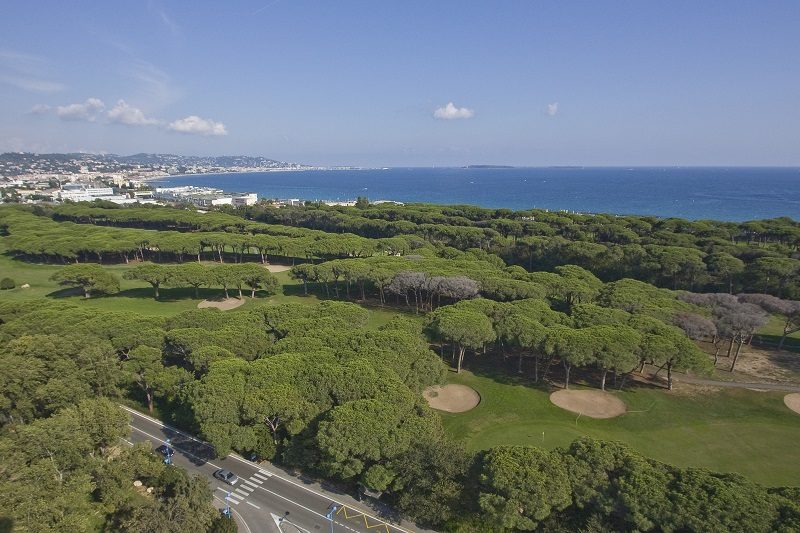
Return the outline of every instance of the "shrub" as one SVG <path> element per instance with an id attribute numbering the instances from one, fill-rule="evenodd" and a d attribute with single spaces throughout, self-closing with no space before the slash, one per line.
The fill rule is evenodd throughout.
<path id="1" fill-rule="evenodd" d="M 0 280 L 0 290 L 6 290 L 15 288 L 15 281 L 12 279 L 7 277 Z"/>

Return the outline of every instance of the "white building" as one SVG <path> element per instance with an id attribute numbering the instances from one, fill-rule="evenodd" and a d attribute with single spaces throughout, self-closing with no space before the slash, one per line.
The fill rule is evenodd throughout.
<path id="1" fill-rule="evenodd" d="M 62 201 L 69 200 L 77 202 L 84 201 L 92 201 L 98 199 L 126 198 L 124 196 L 114 195 L 113 189 L 109 187 L 102 187 L 98 188 L 92 187 L 85 187 L 78 184 L 66 184 L 64 188 L 57 193 L 57 198 Z"/>
<path id="2" fill-rule="evenodd" d="M 232 200 L 232 205 L 237 206 L 248 206 L 255 205 L 258 201 L 258 197 L 256 193 L 249 193 L 241 195 L 234 196 Z"/>

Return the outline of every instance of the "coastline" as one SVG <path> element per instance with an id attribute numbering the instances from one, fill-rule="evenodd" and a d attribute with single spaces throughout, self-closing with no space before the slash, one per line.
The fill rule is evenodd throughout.
<path id="1" fill-rule="evenodd" d="M 314 201 L 351 202 L 360 196 L 405 203 L 425 203 L 445 205 L 472 205 L 490 209 L 510 209 L 516 211 L 535 209 L 569 213 L 652 216 L 659 218 L 707 219 L 737 221 L 770 219 L 785 216 L 800 221 L 800 168 L 750 167 L 745 168 L 709 167 L 680 168 L 646 167 L 632 169 L 619 167 L 575 168 L 531 167 L 518 168 L 466 169 L 462 167 L 426 167 L 379 169 L 348 167 L 304 167 L 163 175 L 150 181 L 153 187 L 195 186 L 235 192 L 250 191 L 265 199 L 300 199 Z"/>

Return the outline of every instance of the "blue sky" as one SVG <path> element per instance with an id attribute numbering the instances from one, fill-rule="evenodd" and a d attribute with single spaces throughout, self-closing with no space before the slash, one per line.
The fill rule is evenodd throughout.
<path id="1" fill-rule="evenodd" d="M 0 23 L 0 150 L 182 153 L 199 155 L 244 154 L 325 165 L 416 166 L 477 164 L 552 165 L 800 165 L 800 1 L 642 2 L 424 1 L 335 1 L 275 0 L 239 2 L 34 2 L 7 0 Z"/>

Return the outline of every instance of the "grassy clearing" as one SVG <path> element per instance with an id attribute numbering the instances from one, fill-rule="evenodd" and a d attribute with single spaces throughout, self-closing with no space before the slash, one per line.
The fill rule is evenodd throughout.
<path id="1" fill-rule="evenodd" d="M 62 266 L 49 264 L 38 264 L 19 261 L 5 255 L 5 248 L 0 237 L 0 278 L 9 277 L 16 281 L 17 288 L 10 290 L 0 291 L 0 300 L 13 299 L 56 298 L 79 304 L 106 310 L 124 310 L 144 314 L 169 316 L 185 310 L 194 309 L 202 299 L 220 297 L 223 292 L 219 289 L 200 289 L 199 298 L 195 298 L 193 290 L 184 288 L 162 288 L 160 300 L 154 300 L 152 288 L 147 283 L 121 279 L 121 292 L 115 295 L 86 299 L 65 289 L 49 279 Z M 322 300 L 313 294 L 304 295 L 301 283 L 290 278 L 289 271 L 274 274 L 282 286 L 282 291 L 278 294 L 268 297 L 261 296 L 252 301 L 248 296 L 245 304 L 228 312 L 236 312 L 250 307 L 255 303 L 270 303 L 274 304 L 291 303 L 306 305 L 317 305 Z M 368 327 L 376 328 L 388 322 L 399 311 L 377 307 L 367 306 L 370 312 Z M 135 265 L 108 265 L 104 267 L 120 276 Z M 25 283 L 31 286 L 27 289 L 18 288 Z"/>
<path id="2" fill-rule="evenodd" d="M 754 340 L 754 345 L 769 347 L 777 347 L 783 334 L 784 320 L 781 316 L 771 315 L 766 325 L 759 331 Z M 800 352 L 800 331 L 796 331 L 788 335 L 782 347 L 786 350 Z"/>
<path id="3" fill-rule="evenodd" d="M 703 467 L 722 472 L 738 472 L 756 481 L 770 486 L 797 485 L 800 475 L 800 416 L 788 410 L 782 400 L 784 393 L 735 390 L 689 394 L 641 388 L 616 394 L 627 404 L 629 412 L 619 418 L 600 420 L 578 417 L 551 404 L 548 391 L 531 387 L 503 376 L 478 375 L 465 371 L 460 375 L 449 374 L 449 382 L 473 386 L 481 395 L 482 401 L 473 411 L 457 414 L 442 414 L 447 431 L 473 451 L 500 445 L 528 444 L 552 448 L 566 445 L 576 438 L 584 435 L 625 442 L 645 455 L 678 466 Z"/>

